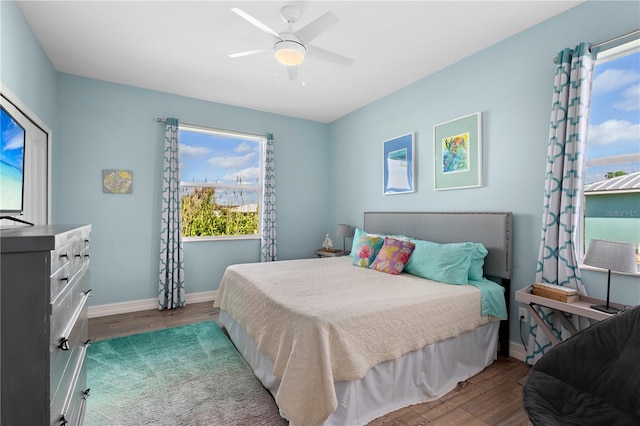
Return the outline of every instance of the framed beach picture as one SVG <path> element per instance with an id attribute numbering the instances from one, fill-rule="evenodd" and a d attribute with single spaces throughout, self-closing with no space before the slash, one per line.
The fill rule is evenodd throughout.
<path id="1" fill-rule="evenodd" d="M 434 178 L 435 190 L 446 190 L 478 187 L 482 186 L 482 139 L 481 112 L 473 114 L 435 125 L 434 130 Z"/>
<path id="2" fill-rule="evenodd" d="M 383 142 L 383 191 L 384 195 L 410 193 L 415 191 L 414 177 L 415 171 L 415 159 L 414 155 L 415 149 L 415 140 L 414 133 L 409 133 Z"/>

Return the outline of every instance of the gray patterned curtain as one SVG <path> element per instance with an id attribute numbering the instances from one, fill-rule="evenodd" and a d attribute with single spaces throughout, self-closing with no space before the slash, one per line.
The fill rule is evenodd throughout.
<path id="1" fill-rule="evenodd" d="M 181 233 L 180 175 L 179 162 L 179 121 L 174 118 L 167 118 L 165 126 L 164 158 L 162 192 L 161 229 L 158 305 L 158 310 L 179 308 L 185 305 L 185 290 L 183 252 Z"/>
<path id="2" fill-rule="evenodd" d="M 555 284 L 576 289 L 582 294 L 587 294 L 582 284 L 578 264 L 576 248 L 582 241 L 582 236 L 577 233 L 582 210 L 585 159 L 592 80 L 595 61 L 587 43 L 582 43 L 573 50 L 565 49 L 558 54 L 554 84 L 544 197 L 544 208 L 542 220 L 542 234 L 536 274 L 536 282 Z M 532 319 L 530 326 L 526 362 L 533 365 L 552 346 L 546 335 L 540 331 Z M 562 340 L 564 332 L 559 319 L 547 308 L 538 308 L 538 314 L 549 326 L 557 339 Z"/>
<path id="3" fill-rule="evenodd" d="M 264 167 L 262 195 L 261 234 L 261 262 L 277 261 L 276 232 L 276 207 L 275 184 L 275 171 L 274 142 L 272 134 L 267 134 L 267 139 L 264 149 Z"/>

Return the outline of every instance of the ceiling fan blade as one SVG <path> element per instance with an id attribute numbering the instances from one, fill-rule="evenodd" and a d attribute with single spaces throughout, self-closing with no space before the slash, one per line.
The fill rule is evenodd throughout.
<path id="1" fill-rule="evenodd" d="M 339 21 L 338 17 L 330 11 L 329 11 L 305 26 L 299 29 L 295 33 L 296 37 L 305 45 L 327 30 Z"/>
<path id="2" fill-rule="evenodd" d="M 273 53 L 273 48 L 263 48 L 261 49 L 257 49 L 229 54 L 228 57 L 232 58 L 236 58 L 241 57 L 259 54 Z"/>
<path id="3" fill-rule="evenodd" d="M 307 52 L 307 56 L 313 58 L 324 61 L 343 66 L 348 67 L 352 65 L 354 61 L 353 59 L 344 56 L 313 46 L 306 46 Z"/>
<path id="4" fill-rule="evenodd" d="M 279 34 L 260 21 L 255 18 L 242 10 L 238 8 L 232 8 L 231 11 L 232 11 L 253 25 L 265 32 L 277 38 L 278 39 L 282 40 Z"/>
<path id="5" fill-rule="evenodd" d="M 299 66 L 287 66 L 288 76 L 289 76 L 289 80 L 296 80 L 298 76 L 298 70 Z"/>

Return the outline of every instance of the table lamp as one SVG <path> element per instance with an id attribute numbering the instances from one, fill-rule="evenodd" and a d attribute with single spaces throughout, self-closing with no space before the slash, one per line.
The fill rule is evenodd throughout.
<path id="1" fill-rule="evenodd" d="M 620 310 L 609 306 L 611 271 L 631 273 L 636 273 L 637 269 L 635 247 L 635 243 L 627 243 L 595 239 L 591 239 L 583 262 L 584 264 L 608 270 L 607 290 L 606 305 L 602 305 L 592 306 L 592 308 L 598 310 L 611 314 L 617 314 Z"/>
<path id="2" fill-rule="evenodd" d="M 336 236 L 339 237 L 343 238 L 343 251 L 346 251 L 346 246 L 345 242 L 346 238 L 350 238 L 353 237 L 354 233 L 352 228 L 351 225 L 345 224 L 339 224 L 337 227 L 336 232 Z"/>

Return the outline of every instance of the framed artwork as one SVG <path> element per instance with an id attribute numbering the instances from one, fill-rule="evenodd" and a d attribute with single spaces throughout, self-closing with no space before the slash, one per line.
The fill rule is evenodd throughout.
<path id="1" fill-rule="evenodd" d="M 106 169 L 102 171 L 103 183 L 103 193 L 124 194 L 132 194 L 132 171 L 126 170 L 118 170 Z"/>
<path id="2" fill-rule="evenodd" d="M 481 112 L 473 114 L 435 125 L 434 130 L 434 180 L 435 190 L 446 190 L 478 187 L 482 186 L 482 139 Z"/>
<path id="3" fill-rule="evenodd" d="M 414 177 L 415 171 L 415 138 L 413 132 L 383 142 L 383 191 L 384 195 L 410 193 L 415 191 Z"/>

